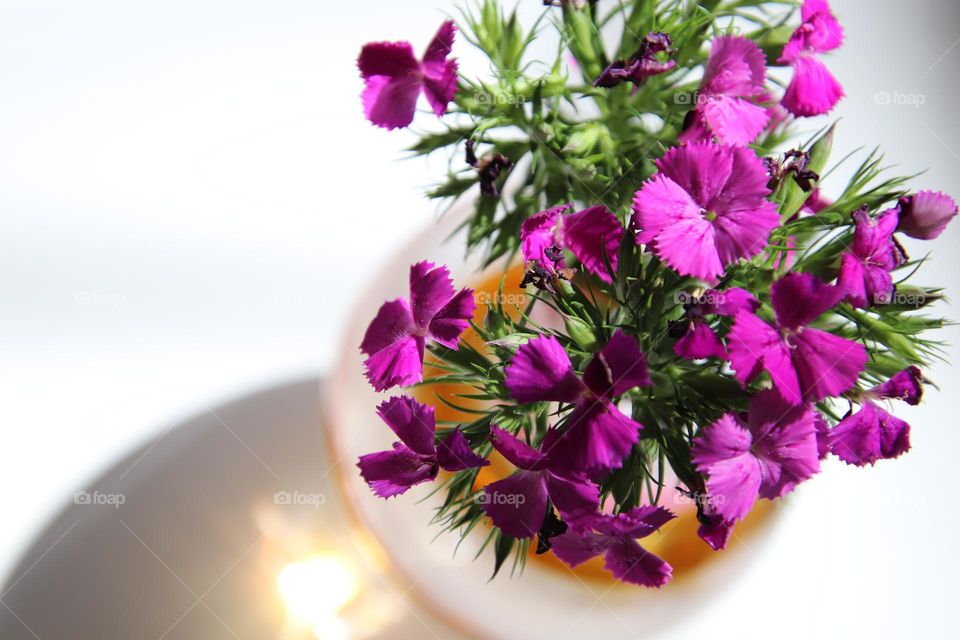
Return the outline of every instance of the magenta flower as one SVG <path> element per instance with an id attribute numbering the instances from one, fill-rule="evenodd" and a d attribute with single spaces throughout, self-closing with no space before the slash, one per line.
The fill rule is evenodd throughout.
<path id="1" fill-rule="evenodd" d="M 563 205 L 542 211 L 524 221 L 521 230 L 521 248 L 526 263 L 546 277 L 555 277 L 564 267 L 562 248 L 570 250 L 586 269 L 606 283 L 612 282 L 606 263 L 616 272 L 619 246 L 625 231 L 616 216 L 603 206 L 594 206 L 576 213 L 563 215 L 570 205 Z"/>
<path id="2" fill-rule="evenodd" d="M 759 307 L 759 303 L 753 295 L 741 288 L 732 288 L 724 291 L 716 290 L 708 290 L 698 298 L 685 305 L 686 309 L 687 331 L 675 344 L 674 351 L 678 356 L 693 360 L 713 357 L 723 360 L 727 360 L 727 353 L 720 339 L 706 321 L 704 317 L 709 315 L 734 316 L 743 309 L 754 311 Z"/>
<path id="3" fill-rule="evenodd" d="M 910 425 L 879 407 L 875 402 L 884 399 L 899 399 L 911 405 L 918 404 L 922 396 L 922 376 L 918 367 L 909 367 L 864 394 L 861 410 L 844 418 L 829 434 L 830 451 L 846 463 L 859 466 L 872 465 L 878 460 L 895 458 L 910 449 Z"/>
<path id="4" fill-rule="evenodd" d="M 599 515 L 589 519 L 580 526 L 571 527 L 566 533 L 551 540 L 554 554 L 570 566 L 575 567 L 599 555 L 604 554 L 605 567 L 618 580 L 638 585 L 658 588 L 668 583 L 672 576 L 672 568 L 665 561 L 642 547 L 636 540 L 648 536 L 675 517 L 670 511 L 661 507 L 643 506 L 615 515 Z"/>
<path id="5" fill-rule="evenodd" d="M 843 29 L 831 12 L 827 0 L 804 0 L 801 12 L 802 23 L 794 33 L 784 49 L 778 62 L 782 64 L 792 64 L 794 74 L 780 103 L 796 116 L 813 116 L 828 113 L 844 95 L 843 88 L 816 54 L 827 52 L 839 47 L 843 41 Z"/>
<path id="6" fill-rule="evenodd" d="M 759 393 L 751 400 L 746 421 L 733 414 L 727 414 L 708 427 L 694 440 L 691 460 L 705 477 L 709 497 L 717 512 L 728 523 L 743 519 L 749 512 L 758 497 L 772 500 L 792 491 L 795 486 L 820 471 L 814 413 L 808 406 L 788 404 L 776 391 L 766 390 Z"/>
<path id="7" fill-rule="evenodd" d="M 749 145 L 763 132 L 770 117 L 766 108 L 753 103 L 763 98 L 766 69 L 764 53 L 754 42 L 742 36 L 720 36 L 713 41 L 694 109 L 688 117 L 689 123 L 679 137 L 680 142 L 709 142 L 715 139 L 719 144 L 734 145 Z"/>
<path id="8" fill-rule="evenodd" d="M 824 283 L 811 274 L 791 273 L 774 282 L 771 288 L 771 297 L 776 319 L 772 326 L 747 310 L 738 312 L 728 336 L 728 350 L 731 364 L 739 381 L 745 385 L 765 370 L 770 374 L 774 386 L 789 403 L 815 402 L 829 396 L 839 395 L 855 385 L 867 362 L 867 354 L 862 344 L 807 326 L 819 316 L 836 305 L 844 296 L 844 290 Z"/>
<path id="9" fill-rule="evenodd" d="M 811 192 L 801 208 L 800 213 L 811 215 L 816 215 L 826 208 L 833 204 L 829 198 L 825 197 L 819 188 L 814 188 Z"/>
<path id="10" fill-rule="evenodd" d="M 436 267 L 432 262 L 424 261 L 410 266 L 410 300 L 398 299 L 384 303 L 369 326 L 360 347 L 361 351 L 368 356 L 364 363 L 368 380 L 378 392 L 398 385 L 405 386 L 421 381 L 426 340 L 430 339 L 450 349 L 457 350 L 459 337 L 466 329 L 476 307 L 472 289 L 465 288 L 456 293 L 448 270 L 445 266 Z"/>
<path id="11" fill-rule="evenodd" d="M 560 469 L 552 464 L 547 454 L 556 435 L 554 430 L 549 431 L 538 451 L 516 437 L 494 425 L 491 429 L 491 442 L 496 450 L 519 470 L 507 478 L 492 483 L 484 487 L 483 509 L 495 525 L 509 535 L 518 538 L 530 538 L 540 530 L 545 518 L 549 499 L 557 509 L 563 519 L 573 521 L 596 513 L 599 503 L 599 488 L 584 475 Z"/>
<path id="12" fill-rule="evenodd" d="M 366 86 L 362 98 L 365 115 L 373 124 L 388 129 L 406 127 L 412 122 L 418 97 L 422 90 L 436 116 L 442 116 L 457 90 L 457 60 L 449 58 L 457 27 L 449 20 L 443 23 L 425 51 L 422 62 L 416 59 L 412 46 L 408 41 L 390 42 L 375 42 L 364 45 L 358 59 L 358 66 Z"/>
<path id="13" fill-rule="evenodd" d="M 554 336 L 540 336 L 521 346 L 505 371 L 505 383 L 512 396 L 523 403 L 555 401 L 575 405 L 547 453 L 554 468 L 586 473 L 593 478 L 619 466 L 638 440 L 641 425 L 622 413 L 612 401 L 633 387 L 651 385 L 646 359 L 635 339 L 618 330 L 603 349 L 590 360 L 581 379 L 574 370 L 566 352 Z"/>
<path id="14" fill-rule="evenodd" d="M 383 402 L 378 408 L 379 417 L 394 431 L 400 441 L 393 444 L 393 449 L 360 456 L 358 463 L 361 475 L 377 496 L 387 498 L 401 494 L 417 484 L 435 479 L 440 468 L 451 472 L 485 466 L 490 462 L 473 453 L 465 437 L 458 428 L 453 431 L 437 446 L 435 442 L 435 417 L 433 408 L 419 403 L 408 396 L 398 396 Z"/>
<path id="15" fill-rule="evenodd" d="M 776 205 L 766 199 L 770 192 L 767 186 L 768 175 L 762 161 L 748 148 L 695 143 L 670 149 L 657 163 L 659 172 L 645 183 L 634 199 L 634 223 L 638 231 L 637 242 L 647 245 L 660 258 L 680 274 L 712 281 L 723 274 L 726 266 L 740 259 L 753 257 L 765 247 L 770 231 L 780 223 Z"/>
<path id="16" fill-rule="evenodd" d="M 920 191 L 915 194 L 902 198 L 899 203 L 900 212 L 898 230 L 913 238 L 930 240 L 939 236 L 953 217 L 957 215 L 958 208 L 956 202 L 946 194 L 932 191 Z"/>
<path id="17" fill-rule="evenodd" d="M 854 306 L 861 308 L 886 303 L 890 301 L 894 292 L 894 286 L 891 271 L 901 266 L 904 261 L 903 252 L 892 237 L 898 225 L 898 209 L 890 209 L 872 219 L 865 208 L 853 213 L 855 228 L 852 242 L 849 250 L 842 255 L 837 285 L 846 292 L 846 299 Z"/>
<path id="18" fill-rule="evenodd" d="M 699 524 L 697 534 L 705 542 L 715 551 L 723 550 L 727 545 L 732 534 L 735 523 L 724 518 L 717 510 L 713 502 L 709 501 L 703 506 L 698 508 L 698 520 Z"/>

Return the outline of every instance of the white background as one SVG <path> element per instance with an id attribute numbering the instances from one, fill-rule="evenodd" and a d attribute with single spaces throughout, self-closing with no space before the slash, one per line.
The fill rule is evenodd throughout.
<path id="1" fill-rule="evenodd" d="M 363 41 L 408 38 L 419 52 L 452 4 L 428 0 L 360 2 L 167 0 L 161 3 L 125 0 L 0 0 L 0 430 L 0 484 L 4 496 L 0 546 L 0 575 L 4 575 L 34 533 L 77 488 L 132 446 L 148 441 L 179 418 L 246 391 L 330 368 L 341 346 L 337 340 L 351 302 L 378 267 L 434 217 L 435 209 L 421 194 L 440 167 L 397 159 L 410 137 L 373 128 L 362 118 L 355 58 Z M 862 471 L 831 464 L 823 476 L 805 486 L 788 508 L 801 514 L 742 580 L 689 617 L 682 635 L 737 635 L 901 637 L 956 628 L 950 609 L 960 598 L 954 460 L 959 449 L 956 370 L 942 364 L 927 374 L 940 385 L 921 408 L 901 413 L 914 424 L 914 450 L 903 459 Z M 860 2 L 836 0 L 833 6 L 847 29 L 847 45 L 828 60 L 850 96 L 836 112 L 843 117 L 835 157 L 859 146 L 881 146 L 904 174 L 930 169 L 913 184 L 960 194 L 960 131 L 955 83 L 960 69 L 960 7 L 950 0 Z M 960 222 L 937 241 L 923 281 L 958 291 Z M 455 49 L 468 66 L 478 62 L 461 40 Z M 534 16 L 541 2 L 528 0 L 524 11 Z M 958 344 L 960 333 L 952 329 L 941 336 Z M 927 249 L 912 243 L 915 256 Z"/>

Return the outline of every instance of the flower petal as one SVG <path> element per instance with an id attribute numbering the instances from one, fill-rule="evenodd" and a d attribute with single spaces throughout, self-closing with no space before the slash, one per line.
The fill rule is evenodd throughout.
<path id="1" fill-rule="evenodd" d="M 751 40 L 742 36 L 721 36 L 713 40 L 701 87 L 701 93 L 714 94 L 723 94 L 742 97 L 756 95 L 762 91 L 766 72 L 765 57 L 761 49 Z"/>
<path id="2" fill-rule="evenodd" d="M 674 347 L 674 351 L 678 356 L 693 360 L 709 358 L 716 358 L 722 360 L 727 360 L 727 353 L 722 343 L 711 328 L 704 322 L 698 320 L 691 323 L 691 327 L 685 335 L 678 340 Z"/>
<path id="3" fill-rule="evenodd" d="M 546 516 L 547 496 L 545 482 L 542 473 L 521 470 L 506 478 L 488 485 L 484 489 L 485 498 L 481 506 L 483 510 L 491 519 L 494 525 L 500 528 L 506 534 L 516 538 L 532 538 L 539 530 Z"/>
<path id="4" fill-rule="evenodd" d="M 489 461 L 473 452 L 459 427 L 451 432 L 437 447 L 437 458 L 441 467 L 448 472 L 455 472 L 470 468 L 489 466 Z"/>
<path id="5" fill-rule="evenodd" d="M 523 470 L 540 470 L 544 465 L 546 456 L 512 434 L 493 424 L 490 430 L 490 442 L 497 451 L 513 465 Z"/>
<path id="6" fill-rule="evenodd" d="M 844 291 L 847 300 L 852 305 L 859 308 L 866 308 L 871 302 L 869 294 L 867 290 L 864 265 L 853 253 L 844 253 L 841 258 L 841 263 L 836 285 Z"/>
<path id="7" fill-rule="evenodd" d="M 384 303 L 367 329 L 360 347 L 361 351 L 367 355 L 372 355 L 403 338 L 410 336 L 415 330 L 408 303 L 401 298 Z"/>
<path id="8" fill-rule="evenodd" d="M 769 116 L 766 109 L 741 98 L 719 95 L 705 100 L 701 107 L 704 120 L 719 143 L 731 145 L 747 145 L 752 143 L 763 131 L 769 120 Z"/>
<path id="9" fill-rule="evenodd" d="M 684 188 L 665 175 L 659 174 L 648 180 L 635 195 L 633 207 L 634 213 L 634 224 L 638 230 L 637 243 L 650 244 L 657 235 L 665 229 L 683 220 L 694 219 L 700 215 L 700 206 Z"/>
<path id="10" fill-rule="evenodd" d="M 571 567 L 575 567 L 605 552 L 612 542 L 609 537 L 592 532 L 581 533 L 571 529 L 562 535 L 551 539 L 551 549 L 556 556 Z"/>
<path id="11" fill-rule="evenodd" d="M 717 254 L 724 265 L 731 264 L 742 258 L 750 258 L 760 253 L 767 245 L 770 232 L 780 224 L 779 215 L 775 204 L 761 199 L 754 208 L 729 211 L 718 216 L 714 224 L 716 230 L 715 239 Z"/>
<path id="12" fill-rule="evenodd" d="M 653 252 L 680 275 L 687 275 L 710 281 L 717 279 L 724 271 L 722 262 L 718 254 L 717 245 L 716 227 L 705 219 L 698 217 L 683 220 L 661 231 L 650 245 Z"/>
<path id="13" fill-rule="evenodd" d="M 731 178 L 737 153 L 733 148 L 702 142 L 669 149 L 656 163 L 660 173 L 677 184 L 692 197 L 697 207 L 696 212 L 713 201 L 727 185 Z"/>
<path id="14" fill-rule="evenodd" d="M 703 314 L 714 314 L 732 317 L 742 310 L 756 311 L 760 307 L 760 303 L 753 294 L 743 288 L 734 287 L 724 290 L 710 289 L 704 293 L 705 303 L 703 307 Z"/>
<path id="15" fill-rule="evenodd" d="M 923 391 L 922 387 L 923 377 L 919 367 L 911 366 L 896 374 L 883 383 L 870 390 L 871 395 L 878 398 L 893 399 L 900 399 L 910 405 L 918 405 L 921 399 Z"/>
<path id="16" fill-rule="evenodd" d="M 435 115 L 439 117 L 445 113 L 449 104 L 457 93 L 457 81 L 458 61 L 451 59 L 441 63 L 433 63 L 423 62 L 423 92 Z"/>
<path id="17" fill-rule="evenodd" d="M 547 472 L 546 479 L 548 495 L 564 520 L 575 520 L 589 516 L 597 512 L 600 503 L 599 492 L 599 487 L 585 476 L 577 474 L 558 474 Z"/>
<path id="18" fill-rule="evenodd" d="M 379 416 L 406 446 L 420 455 L 431 457 L 436 454 L 435 441 L 435 417 L 433 407 L 420 403 L 408 396 L 395 396 L 381 403 L 377 410 Z"/>
<path id="19" fill-rule="evenodd" d="M 730 521 L 739 520 L 747 515 L 757 498 L 762 479 L 760 462 L 750 451 L 752 443 L 751 434 L 732 415 L 728 414 L 703 430 L 702 435 L 694 441 L 691 459 L 699 471 L 707 476 L 706 486 L 708 491 L 708 498 L 721 516 Z"/>
<path id="20" fill-rule="evenodd" d="M 630 452 L 634 444 L 638 441 L 641 425 L 626 416 L 615 406 L 606 402 L 583 399 L 567 418 L 565 428 L 544 451 L 550 458 L 552 468 L 575 472 L 584 472 L 594 479 L 612 469 L 622 467 L 623 460 Z"/>
<path id="21" fill-rule="evenodd" d="M 521 248 L 525 262 L 534 261 L 544 265 L 552 265 L 553 261 L 547 256 L 547 250 L 557 245 L 558 241 L 555 229 L 559 217 L 570 205 L 563 205 L 542 211 L 526 219 L 521 226 Z"/>
<path id="22" fill-rule="evenodd" d="M 358 58 L 358 67 L 364 80 L 377 76 L 383 76 L 393 79 L 402 80 L 408 78 L 415 77 L 419 69 L 419 63 L 416 58 L 411 43 L 404 41 L 397 42 L 374 42 L 364 45 Z"/>
<path id="23" fill-rule="evenodd" d="M 662 559 L 645 549 L 633 539 L 619 538 L 612 543 L 605 554 L 605 568 L 610 571 L 612 575 L 621 581 L 643 586 L 659 588 L 668 583 L 672 577 L 672 567 Z"/>
<path id="24" fill-rule="evenodd" d="M 425 51 L 423 58 L 423 63 L 443 63 L 451 53 L 457 29 L 453 20 L 446 20 L 441 25 Z"/>
<path id="25" fill-rule="evenodd" d="M 422 330 L 427 329 L 431 320 L 454 296 L 454 286 L 448 269 L 444 266 L 437 266 L 433 263 L 428 261 L 422 261 L 411 266 L 409 279 L 410 293 L 410 304 L 415 325 Z"/>
<path id="26" fill-rule="evenodd" d="M 470 321 L 477 306 L 472 289 L 465 288 L 460 290 L 450 301 L 433 316 L 428 325 L 428 333 L 430 338 L 444 346 L 451 349 L 457 349 L 460 336 L 469 326 Z"/>
<path id="27" fill-rule="evenodd" d="M 796 329 L 808 324 L 828 310 L 834 307 L 844 296 L 844 291 L 838 287 L 829 285 L 810 273 L 790 273 L 775 281 L 771 287 L 771 300 L 776 316 L 778 324 L 789 329 Z"/>
<path id="28" fill-rule="evenodd" d="M 793 62 L 793 76 L 780 103 L 794 115 L 807 117 L 825 114 L 831 111 L 844 94 L 843 88 L 821 60 L 815 54 L 801 53 Z"/>
<path id="29" fill-rule="evenodd" d="M 618 219 L 603 205 L 593 207 L 565 216 L 563 220 L 563 243 L 590 272 L 606 283 L 611 283 L 612 279 L 606 265 L 608 261 L 611 269 L 616 273 L 619 246 L 624 234 L 624 230 Z"/>
<path id="30" fill-rule="evenodd" d="M 759 490 L 760 497 L 772 500 L 792 491 L 795 486 L 820 471 L 819 456 L 814 412 L 807 405 L 792 406 L 772 389 L 758 393 L 751 401 L 749 411 L 749 427 L 753 435 L 753 451 L 758 457 L 767 462 L 767 468 L 774 465 L 777 469 L 776 474 L 764 475 Z"/>
<path id="31" fill-rule="evenodd" d="M 408 126 L 413 120 L 416 108 L 416 103 L 422 83 L 418 77 L 407 77 L 396 79 L 379 75 L 372 76 L 366 80 L 366 86 L 361 95 L 364 112 L 368 120 L 377 126 L 391 130 Z"/>
<path id="32" fill-rule="evenodd" d="M 358 461 L 361 475 L 377 496 L 387 498 L 404 493 L 411 487 L 424 482 L 433 480 L 437 474 L 437 467 L 404 445 L 396 442 L 393 450 L 374 453 L 361 456 Z"/>
<path id="33" fill-rule="evenodd" d="M 584 386 L 574 371 L 568 355 L 554 336 L 539 336 L 521 346 L 505 370 L 505 383 L 512 396 L 520 402 L 554 401 L 567 402 L 574 402 L 584 390 Z"/>
<path id="34" fill-rule="evenodd" d="M 735 523 L 727 520 L 717 513 L 711 512 L 709 513 L 705 512 L 699 519 L 698 536 L 711 547 L 715 551 L 721 550 L 725 548 L 732 534 Z"/>
<path id="35" fill-rule="evenodd" d="M 801 384 L 804 400 L 811 402 L 817 402 L 827 397 L 840 395 L 855 385 L 868 360 L 867 352 L 862 344 L 822 331 L 808 328 L 794 337 L 793 363 Z"/>
<path id="36" fill-rule="evenodd" d="M 648 386 L 652 384 L 649 374 L 646 356 L 641 350 L 637 340 L 618 329 L 600 352 L 593 356 L 585 369 L 583 381 L 597 397 L 608 399 L 622 395 L 630 389 L 640 386 Z"/>
<path id="37" fill-rule="evenodd" d="M 921 191 L 901 199 L 898 230 L 914 238 L 930 240 L 939 236 L 953 217 L 957 216 L 958 208 L 956 202 L 949 196 L 940 192 L 928 191 Z"/>
<path id="38" fill-rule="evenodd" d="M 596 530 L 615 537 L 642 538 L 648 536 L 676 517 L 670 510 L 660 506 L 644 505 L 620 513 L 615 516 L 603 516 L 599 518 L 595 526 Z"/>
<path id="39" fill-rule="evenodd" d="M 873 404 L 868 402 L 857 412 L 843 419 L 831 432 L 831 451 L 846 463 L 859 466 L 874 464 L 877 460 L 897 457 L 910 449 L 909 434 L 910 428 L 907 423 L 895 417 Z"/>
<path id="40" fill-rule="evenodd" d="M 736 317 L 727 338 L 729 359 L 737 379 L 743 384 L 747 384 L 759 375 L 762 370 L 768 371 L 776 388 L 784 397 L 794 403 L 799 403 L 802 398 L 801 388 L 791 357 L 791 350 L 783 341 L 775 329 L 755 315 L 747 311 L 741 311 Z"/>
<path id="41" fill-rule="evenodd" d="M 422 381 L 423 359 L 425 343 L 422 337 L 406 336 L 373 354 L 364 361 L 365 375 L 376 391 L 382 391 L 395 386 L 407 386 Z"/>

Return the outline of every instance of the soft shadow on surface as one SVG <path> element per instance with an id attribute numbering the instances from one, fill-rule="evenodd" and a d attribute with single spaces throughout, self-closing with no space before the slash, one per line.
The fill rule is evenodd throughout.
<path id="1" fill-rule="evenodd" d="M 307 559 L 307 567 L 320 567 L 319 584 L 308 585 L 307 617 L 342 596 L 352 602 L 329 609 L 332 625 L 363 618 L 366 627 L 352 637 L 416 637 L 424 635 L 426 621 L 412 618 L 381 578 L 370 578 L 376 550 L 365 544 L 363 533 L 353 529 L 336 488 L 320 425 L 320 381 L 309 379 L 261 392 L 213 409 L 159 435 L 81 491 L 39 537 L 7 579 L 0 609 L 0 637 L 4 640 L 84 640 L 260 638 L 270 640 L 313 637 L 318 620 L 292 621 L 278 591 L 278 577 L 284 568 Z M 346 592 L 343 571 L 358 586 L 356 594 Z"/>

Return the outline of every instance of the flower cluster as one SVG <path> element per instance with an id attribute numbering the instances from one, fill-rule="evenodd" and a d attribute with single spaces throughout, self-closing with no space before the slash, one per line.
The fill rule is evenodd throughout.
<path id="1" fill-rule="evenodd" d="M 857 467 L 900 456 L 910 448 L 910 425 L 888 412 L 892 401 L 918 404 L 925 381 L 922 371 L 940 352 L 925 334 L 943 323 L 925 312 L 940 297 L 937 289 L 907 284 L 919 265 L 910 259 L 897 236 L 934 240 L 957 213 L 956 202 L 938 191 L 907 192 L 904 178 L 882 178 L 878 157 L 870 155 L 832 201 L 820 179 L 828 167 L 833 126 L 800 147 L 788 147 L 797 119 L 830 113 L 844 92 L 820 56 L 839 47 L 845 35 L 826 0 L 803 1 L 798 28 L 775 40 L 789 6 L 770 0 L 751 13 L 739 2 L 659 3 L 651 16 L 623 2 L 602 16 L 596 3 L 553 3 L 565 48 L 544 75 L 532 75 L 523 58 L 537 31 L 525 32 L 515 16 L 504 16 L 494 0 L 485 0 L 464 19 L 471 41 L 489 57 L 495 78 L 484 82 L 459 75 L 452 53 L 456 27 L 445 21 L 419 61 L 408 42 L 368 43 L 360 54 L 364 110 L 371 123 L 389 129 L 411 125 L 421 92 L 444 129 L 425 133 L 412 150 L 418 154 L 465 145 L 467 163 L 451 152 L 451 177 L 429 194 L 435 198 L 475 198 L 475 214 L 464 224 L 469 249 L 484 249 L 488 264 L 501 264 L 505 283 L 524 289 L 530 304 L 509 306 L 489 296 L 478 309 L 472 288 L 457 289 L 447 268 L 423 261 L 410 267 L 409 298 L 384 302 L 361 343 L 368 381 L 378 391 L 408 387 L 379 406 L 379 416 L 398 438 L 392 449 L 360 457 L 360 475 L 384 499 L 442 477 L 445 495 L 436 520 L 463 535 L 488 522 L 498 570 L 511 550 L 524 557 L 531 541 L 573 567 L 599 555 L 615 579 L 661 588 L 672 576 L 671 565 L 637 542 L 669 524 L 676 515 L 659 503 L 666 488 L 694 498 L 701 539 L 721 550 L 759 499 L 778 500 L 818 472 L 827 455 Z M 441 397 L 445 419 L 418 394 L 435 384 L 458 389 Z M 608 57 L 601 30 L 626 24 L 618 50 Z M 791 67 L 791 81 L 778 100 L 771 66 Z M 574 107 L 580 100 L 595 103 L 589 118 Z"/>

